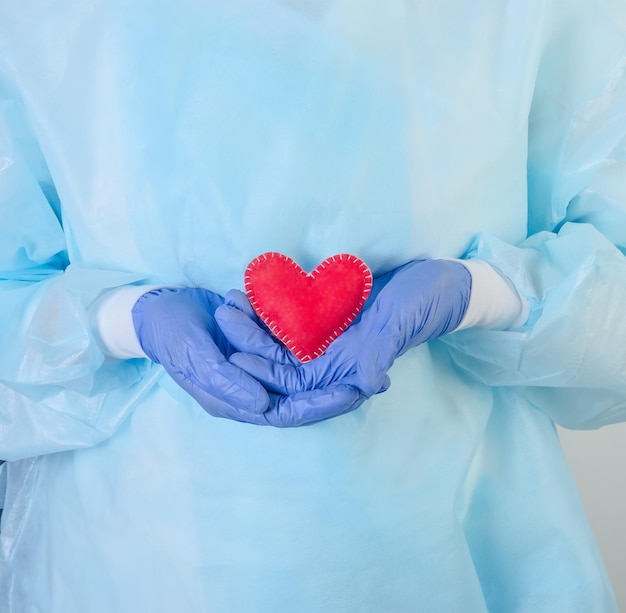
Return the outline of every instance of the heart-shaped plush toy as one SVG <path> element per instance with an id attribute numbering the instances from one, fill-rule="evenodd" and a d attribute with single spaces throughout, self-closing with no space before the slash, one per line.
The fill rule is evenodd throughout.
<path id="1" fill-rule="evenodd" d="M 303 363 L 321 355 L 332 341 L 338 337 L 355 319 L 365 303 L 372 287 L 372 274 L 366 264 L 357 257 L 347 254 L 335 255 L 326 259 L 308 274 L 291 258 L 276 252 L 268 252 L 257 257 L 247 267 L 244 280 L 247 295 L 256 313 L 278 339 Z"/>

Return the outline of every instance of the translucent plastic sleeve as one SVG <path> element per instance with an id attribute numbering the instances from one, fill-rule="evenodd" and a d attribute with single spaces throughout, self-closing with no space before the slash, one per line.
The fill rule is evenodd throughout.
<path id="1" fill-rule="evenodd" d="M 57 195 L 19 97 L 0 69 L 0 346 L 0 459 L 11 460 L 95 444 L 110 435 L 119 425 L 158 372 L 147 360 L 110 361 L 106 359 L 95 341 L 88 322 L 87 308 L 104 290 L 143 281 L 142 276 L 129 273 L 89 269 L 69 264 Z"/>
<path id="2" fill-rule="evenodd" d="M 591 428 L 626 419 L 626 327 L 624 319 L 626 300 L 626 79 L 626 36 L 608 12 L 598 9 L 596 2 L 576 2 L 567 20 L 555 15 L 546 37 L 547 42 L 539 66 L 537 83 L 529 120 L 528 171 L 528 240 L 514 247 L 488 235 L 479 236 L 466 257 L 484 259 L 512 280 L 531 306 L 530 318 L 522 327 L 511 331 L 464 330 L 445 339 L 458 366 L 489 386 L 523 386 L 523 394 L 558 423 L 571 428 Z"/>

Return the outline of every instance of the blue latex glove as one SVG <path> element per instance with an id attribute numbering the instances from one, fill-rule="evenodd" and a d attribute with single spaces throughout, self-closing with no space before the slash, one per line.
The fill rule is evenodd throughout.
<path id="1" fill-rule="evenodd" d="M 260 384 L 236 366 L 227 361 L 232 350 L 216 323 L 214 317 L 215 310 L 223 303 L 223 299 L 215 293 L 199 288 L 168 289 L 164 288 L 145 293 L 133 307 L 132 315 L 137 337 L 142 348 L 150 359 L 162 365 L 171 377 L 201 405 L 210 414 L 245 422 L 268 409 L 269 400 L 266 392 Z"/>
<path id="2" fill-rule="evenodd" d="M 170 376 L 211 415 L 259 425 L 289 426 L 304 423 L 301 414 L 308 414 L 310 403 L 340 404 L 350 406 L 359 398 L 355 390 L 347 386 L 306 394 L 306 398 L 269 396 L 259 382 L 228 360 L 233 350 L 215 320 L 215 311 L 224 302 L 222 297 L 205 289 L 196 288 L 157 289 L 144 294 L 133 307 L 132 313 L 136 334 L 142 349 L 151 360 L 162 365 Z M 250 319 L 251 328 L 255 325 Z"/>
<path id="3" fill-rule="evenodd" d="M 343 334 L 331 344 L 322 356 L 304 364 L 300 363 L 265 330 L 261 328 L 243 294 L 229 291 L 226 304 L 218 309 L 216 318 L 225 335 L 238 352 L 231 355 L 230 361 L 262 383 L 273 394 L 292 398 L 292 404 L 309 400 L 308 413 L 302 417 L 308 422 L 319 421 L 354 409 L 371 396 L 387 389 L 390 383 L 387 373 L 395 359 L 411 348 L 455 330 L 465 314 L 471 291 L 471 275 L 461 263 L 443 260 L 420 260 L 405 265 L 376 280 L 373 293 L 359 319 Z M 329 406 L 321 402 L 333 402 L 332 397 L 318 397 L 318 403 L 311 402 L 315 393 L 338 385 L 351 387 L 358 391 L 359 399 L 348 408 L 342 405 Z"/>

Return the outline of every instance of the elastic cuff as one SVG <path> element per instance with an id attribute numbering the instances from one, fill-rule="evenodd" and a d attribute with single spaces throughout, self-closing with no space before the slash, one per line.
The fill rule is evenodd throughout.
<path id="1" fill-rule="evenodd" d="M 474 327 L 478 328 L 500 330 L 514 329 L 523 325 L 528 318 L 530 311 L 530 305 L 520 294 L 511 281 L 497 271 L 488 263 L 482 260 L 473 259 L 469 260 L 455 260 L 466 267 L 472 278 L 472 289 L 467 310 L 457 330 Z"/>
<path id="2" fill-rule="evenodd" d="M 95 337 L 102 350 L 107 356 L 118 359 L 147 358 L 139 343 L 136 335 L 131 312 L 134 305 L 142 295 L 162 286 L 132 285 L 108 291 L 95 300 L 88 309 L 91 327 Z"/>

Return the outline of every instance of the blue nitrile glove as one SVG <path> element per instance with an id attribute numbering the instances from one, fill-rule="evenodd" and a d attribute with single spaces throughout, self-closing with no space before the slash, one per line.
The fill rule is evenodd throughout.
<path id="1" fill-rule="evenodd" d="M 259 326 L 243 294 L 229 291 L 226 304 L 218 309 L 215 317 L 228 340 L 239 351 L 230 356 L 230 362 L 248 372 L 271 392 L 269 397 L 291 398 L 290 406 L 295 407 L 308 399 L 309 405 L 299 418 L 309 423 L 338 415 L 354 409 L 371 396 L 387 389 L 390 383 L 387 373 L 396 358 L 412 347 L 441 336 L 456 329 L 466 312 L 471 291 L 471 275 L 461 263 L 444 260 L 420 260 L 405 265 L 376 280 L 373 293 L 358 320 L 344 333 L 332 343 L 321 357 L 301 364 L 281 345 Z M 317 403 L 310 402 L 313 393 L 340 385 L 353 387 L 360 396 L 348 409 L 345 405 L 324 406 L 321 401 L 333 402 L 332 396 L 319 398 Z"/>
<path id="2" fill-rule="evenodd" d="M 210 414 L 240 421 L 248 421 L 267 410 L 269 401 L 265 389 L 249 375 L 236 366 L 227 361 L 232 349 L 214 320 L 215 310 L 224 302 L 222 297 L 205 289 L 195 288 L 161 288 L 147 293 L 140 297 L 132 309 L 132 315 L 137 337 L 142 348 L 150 359 L 162 365 L 170 376 Z"/>
<path id="3" fill-rule="evenodd" d="M 205 289 L 196 288 L 162 289 L 147 292 L 139 298 L 131 312 L 137 337 L 142 348 L 150 359 L 162 365 L 171 377 L 211 415 L 259 425 L 288 426 L 302 424 L 301 413 L 309 414 L 311 405 L 324 404 L 350 406 L 358 399 L 358 393 L 350 386 L 339 386 L 306 394 L 306 398 L 269 396 L 263 386 L 227 359 L 234 350 L 222 333 L 215 321 L 215 311 L 224 302 L 222 297 Z M 254 347 L 249 340 L 248 347 Z"/>

